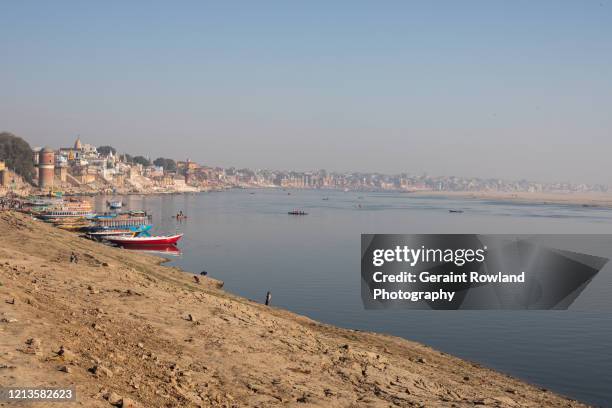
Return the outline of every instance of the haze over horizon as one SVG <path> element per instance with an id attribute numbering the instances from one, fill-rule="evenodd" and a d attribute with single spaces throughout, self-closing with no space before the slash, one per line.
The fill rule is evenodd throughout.
<path id="1" fill-rule="evenodd" d="M 612 4 L 610 0 L 582 1 L 484 1 L 375 2 L 182 2 L 178 5 L 160 2 L 2 2 L 0 10 L 0 131 L 10 131 L 34 145 L 71 146 L 78 134 L 85 143 L 114 146 L 121 152 L 192 160 L 211 165 L 278 169 L 352 171 L 448 175 L 612 184 L 612 172 L 607 171 L 612 144 Z"/>

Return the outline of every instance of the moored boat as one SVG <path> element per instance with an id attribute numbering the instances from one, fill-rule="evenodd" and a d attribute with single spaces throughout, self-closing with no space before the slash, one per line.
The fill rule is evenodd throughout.
<path id="1" fill-rule="evenodd" d="M 109 228 L 95 228 L 90 230 L 86 235 L 88 238 L 96 240 L 104 240 L 110 237 L 123 236 L 136 236 L 142 233 L 145 233 L 151 229 L 153 225 L 142 225 L 140 226 L 136 226 L 121 228 L 117 228 L 113 229 Z"/>
<path id="2" fill-rule="evenodd" d="M 86 233 L 86 237 L 96 240 L 101 240 L 105 239 L 109 237 L 122 236 L 132 236 L 136 234 L 129 230 L 106 230 L 104 231 L 90 232 Z"/>
<path id="3" fill-rule="evenodd" d="M 178 235 L 164 236 L 137 236 L 135 237 L 123 236 L 109 237 L 105 239 L 108 241 L 122 246 L 143 245 L 153 246 L 158 245 L 174 245 L 182 238 L 183 234 L 176 234 Z"/>
<path id="4" fill-rule="evenodd" d="M 95 216 L 95 213 L 88 210 L 50 210 L 41 212 L 36 216 L 44 220 L 49 220 L 65 218 L 90 218 Z"/>
<path id="5" fill-rule="evenodd" d="M 151 218 L 148 216 L 143 217 L 139 216 L 117 216 L 115 217 L 101 217 L 94 220 L 97 227 L 104 227 L 114 229 L 122 229 L 128 227 L 145 225 L 149 225 L 151 222 Z"/>
<path id="6" fill-rule="evenodd" d="M 57 199 L 41 198 L 31 198 L 23 203 L 24 207 L 37 208 L 44 208 L 52 206 L 56 206 L 62 202 L 62 201 Z"/>
<path id="7" fill-rule="evenodd" d="M 55 224 L 55 226 L 61 229 L 69 231 L 79 231 L 87 228 L 91 225 L 87 222 L 82 222 L 78 223 L 63 223 Z"/>
<path id="8" fill-rule="evenodd" d="M 46 220 L 80 218 L 91 218 L 95 216 L 90 202 L 71 199 L 72 200 L 66 200 L 44 208 L 39 211 L 33 212 L 37 217 Z"/>
<path id="9" fill-rule="evenodd" d="M 112 209 L 118 209 L 122 208 L 123 204 L 122 201 L 116 200 L 108 202 L 107 203 L 108 207 Z"/>

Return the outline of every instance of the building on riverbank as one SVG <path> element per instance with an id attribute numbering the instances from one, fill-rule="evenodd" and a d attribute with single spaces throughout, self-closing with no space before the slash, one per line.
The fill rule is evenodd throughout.
<path id="1" fill-rule="evenodd" d="M 40 189 L 45 189 L 53 186 L 54 182 L 55 170 L 55 153 L 51 148 L 45 147 L 39 152 L 38 157 L 39 160 L 37 165 L 38 169 L 38 185 Z"/>
<path id="2" fill-rule="evenodd" d="M 6 168 L 5 162 L 0 160 L 0 187 L 7 187 L 9 186 L 11 181 L 10 172 L 7 167 Z"/>

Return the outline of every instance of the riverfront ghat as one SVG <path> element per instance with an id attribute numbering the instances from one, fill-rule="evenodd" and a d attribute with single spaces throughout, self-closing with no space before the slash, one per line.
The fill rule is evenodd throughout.
<path id="1" fill-rule="evenodd" d="M 111 247 L 84 239 L 19 213 L 0 211 L 0 384 L 12 387 L 74 387 L 78 400 L 61 406 L 109 407 L 271 407 L 276 406 L 317 407 L 471 407 L 475 405 L 498 407 L 581 407 L 585 405 L 470 362 L 462 360 L 420 344 L 399 338 L 332 327 L 286 311 L 227 293 L 221 289 L 222 283 L 207 277 L 198 277 L 175 268 L 164 266 L 161 258 Z M 78 256 L 78 263 L 69 262 L 73 252 Z M 55 406 L 55 403 L 37 403 L 30 406 Z"/>

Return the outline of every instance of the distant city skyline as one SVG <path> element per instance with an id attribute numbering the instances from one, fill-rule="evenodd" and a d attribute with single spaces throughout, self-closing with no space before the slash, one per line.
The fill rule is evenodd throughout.
<path id="1" fill-rule="evenodd" d="M 39 146 L 70 146 L 78 134 L 87 144 L 115 146 L 121 152 L 192 160 L 222 167 L 266 168 L 304 171 L 322 168 L 332 171 L 422 174 L 612 185 L 612 172 L 608 172 L 612 136 L 612 4 L 609 0 L 581 1 L 477 1 L 389 2 L 384 5 L 364 2 L 251 3 L 161 2 L 116 2 L 86 4 L 78 2 L 3 2 L 0 6 L 0 52 L 6 62 L 0 69 L 0 131 L 9 131 Z"/>
<path id="2" fill-rule="evenodd" d="M 67 189 L 67 193 L 92 192 L 133 193 L 219 191 L 229 188 L 266 188 L 275 187 L 305 189 L 334 189 L 346 191 L 373 191 L 423 193 L 431 192 L 510 193 L 608 193 L 612 188 L 604 185 L 565 183 L 543 183 L 526 180 L 502 180 L 494 178 L 484 178 L 448 176 L 433 176 L 422 174 L 388 174 L 361 172 L 335 172 L 322 169 L 306 171 L 274 169 L 225 168 L 211 164 L 162 158 L 154 159 L 136 155 L 128 155 L 107 146 L 98 148 L 77 138 L 72 145 L 55 149 L 34 147 L 33 161 L 38 165 L 38 188 Z"/>
<path id="3" fill-rule="evenodd" d="M 608 192 L 612 186 L 600 183 L 570 182 L 561 180 L 551 181 L 544 181 L 529 179 L 521 179 L 499 178 L 487 176 L 465 176 L 449 174 L 443 175 L 424 172 L 414 173 L 405 171 L 393 173 L 388 173 L 377 171 L 349 170 L 339 170 L 320 168 L 301 169 L 264 167 L 254 168 L 243 166 L 227 166 L 206 162 L 198 162 L 189 158 L 176 158 L 165 156 L 153 156 L 138 152 L 124 152 L 114 146 L 109 146 L 116 150 L 108 155 L 113 163 L 119 160 L 125 161 L 128 154 L 134 160 L 141 156 L 150 161 L 150 167 L 157 167 L 156 159 L 170 159 L 175 161 L 175 165 L 192 165 L 196 167 L 220 169 L 222 174 L 241 174 L 242 180 L 247 186 L 251 183 L 269 186 L 276 185 L 301 188 L 306 187 L 322 187 L 310 176 L 314 176 L 321 181 L 323 172 L 333 176 L 324 187 L 334 186 L 340 188 L 350 185 L 359 189 L 379 188 L 384 185 L 383 189 L 415 190 L 430 189 L 444 191 L 484 191 L 482 190 L 548 192 L 552 191 L 581 192 Z M 84 165 L 104 174 L 106 166 L 100 167 L 105 161 L 106 153 L 97 150 L 108 145 L 95 145 L 81 140 L 79 134 L 74 142 L 59 146 L 31 146 L 36 153 L 49 148 L 56 153 L 56 159 L 65 162 L 69 161 L 78 167 L 78 162 L 82 160 L 86 163 L 91 159 L 95 161 Z M 170 173 L 182 173 L 171 168 Z M 85 154 L 89 158 L 83 158 L 81 153 Z M 212 173 L 206 172 L 209 178 Z"/>

